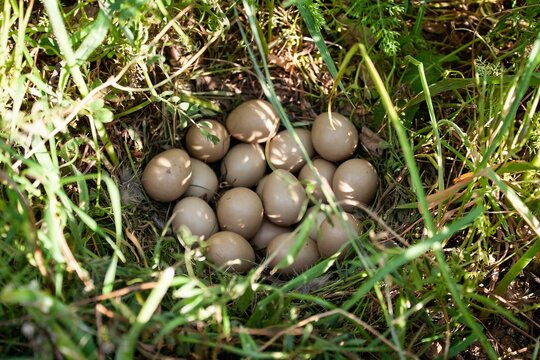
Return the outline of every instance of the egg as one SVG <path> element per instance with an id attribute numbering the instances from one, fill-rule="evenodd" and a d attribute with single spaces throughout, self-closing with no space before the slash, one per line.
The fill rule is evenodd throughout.
<path id="1" fill-rule="evenodd" d="M 303 188 L 301 184 L 294 175 L 284 170 L 279 169 L 273 172 L 268 177 L 263 189 L 263 198 L 262 198 L 266 216 L 273 223 L 280 226 L 289 226 L 299 222 L 304 213 L 306 205 L 306 196 Z"/>
<path id="2" fill-rule="evenodd" d="M 355 207 L 355 203 L 369 204 L 373 199 L 376 193 L 378 186 L 378 176 L 376 171 L 372 164 L 366 160 L 362 159 L 351 159 L 344 162 L 336 169 L 332 183 L 332 188 L 335 194 L 336 198 L 340 203 L 345 211 L 352 211 Z"/>
<path id="3" fill-rule="evenodd" d="M 258 181 L 256 188 L 256 192 L 258 196 L 262 199 L 263 195 L 263 190 L 269 175 L 266 175 Z"/>
<path id="4" fill-rule="evenodd" d="M 230 134 L 237 139 L 249 143 L 259 143 L 266 142 L 275 135 L 279 126 L 279 118 L 275 110 L 271 104 L 264 100 L 257 99 L 243 102 L 232 111 L 228 116 L 226 120 L 226 126 Z"/>
<path id="5" fill-rule="evenodd" d="M 353 154 L 357 147 L 359 139 L 358 131 L 351 121 L 342 115 L 336 112 L 329 113 L 325 112 L 317 116 L 313 122 L 311 132 L 313 145 L 316 151 L 320 156 L 329 161 L 342 161 L 348 158 Z"/>
<path id="6" fill-rule="evenodd" d="M 169 149 L 158 154 L 149 161 L 142 174 L 141 181 L 144 189 L 150 198 L 162 202 L 169 202 L 177 199 L 184 194 L 190 185 L 192 174 L 191 160 L 187 152 L 180 149 Z"/>
<path id="7" fill-rule="evenodd" d="M 246 239 L 240 235 L 229 231 L 221 231 L 211 236 L 207 241 L 207 257 L 212 263 L 218 267 L 222 267 L 227 265 L 226 271 L 238 273 L 245 273 L 254 266 L 255 260 L 255 254 L 253 249 Z"/>
<path id="8" fill-rule="evenodd" d="M 297 178 L 302 182 L 306 184 L 312 183 L 315 187 L 312 194 L 314 201 L 326 203 L 327 201 L 322 190 L 321 184 L 318 180 L 316 174 L 318 174 L 322 183 L 326 186 L 327 190 L 331 191 L 332 182 L 337 166 L 326 160 L 318 158 L 312 161 L 314 169 L 314 172 L 307 164 L 303 166 Z"/>
<path id="9" fill-rule="evenodd" d="M 286 276 L 298 274 L 308 269 L 312 266 L 319 260 L 320 256 L 317 248 L 317 244 L 311 239 L 307 238 L 291 264 L 283 268 L 277 270 L 278 273 Z M 296 237 L 296 233 L 290 232 L 278 235 L 268 244 L 267 251 L 267 256 L 270 260 L 269 265 L 273 268 L 283 259 L 291 255 L 292 248 L 297 240 Z"/>
<path id="10" fill-rule="evenodd" d="M 185 197 L 178 202 L 174 208 L 172 214 L 172 227 L 175 232 L 179 232 L 182 226 L 184 226 L 188 228 L 193 235 L 206 239 L 218 231 L 218 225 L 215 213 L 209 205 L 203 200 L 197 197 Z"/>
<path id="11" fill-rule="evenodd" d="M 261 200 L 255 192 L 247 188 L 241 187 L 237 187 L 229 190 L 222 194 L 216 206 L 217 217 L 221 230 L 232 231 L 239 234 L 245 238 L 248 239 L 255 235 L 260 228 L 263 218 L 263 205 Z"/>
<path id="12" fill-rule="evenodd" d="M 215 120 L 205 120 L 199 122 L 188 129 L 185 140 L 187 151 L 195 158 L 207 163 L 211 163 L 221 160 L 225 155 L 229 149 L 230 145 L 230 136 L 224 125 Z"/>
<path id="13" fill-rule="evenodd" d="M 268 144 L 268 162 L 276 168 L 279 169 L 283 169 L 293 173 L 297 172 L 306 162 L 306 161 L 298 145 L 293 138 L 292 133 L 287 130 L 283 130 L 270 140 Z M 315 153 L 312 143 L 310 130 L 304 129 L 295 129 L 295 130 L 309 157 L 311 158 Z"/>
<path id="14" fill-rule="evenodd" d="M 185 196 L 191 196 L 200 198 L 208 202 L 212 200 L 217 192 L 218 188 L 218 179 L 214 171 L 205 163 L 194 158 L 191 158 L 192 172 L 192 178 L 191 183 L 184 195 Z"/>
<path id="15" fill-rule="evenodd" d="M 350 213 L 343 212 L 341 213 L 332 215 L 326 219 L 321 223 L 317 238 L 317 245 L 321 257 L 328 257 L 338 252 L 349 240 L 351 238 L 357 237 L 361 230 L 361 225 L 357 219 Z M 350 245 L 345 247 L 339 257 L 339 259 L 344 259 L 348 254 L 350 250 Z"/>
<path id="16" fill-rule="evenodd" d="M 290 232 L 293 230 L 289 227 L 283 227 L 276 225 L 268 220 L 267 219 L 263 219 L 261 226 L 257 232 L 249 241 L 255 249 L 265 249 L 273 238 L 280 234 Z"/>
<path id="17" fill-rule="evenodd" d="M 224 158 L 221 163 L 221 172 L 223 179 L 227 185 L 235 187 L 252 187 L 263 177 L 266 171 L 266 163 L 263 149 L 261 145 L 257 144 L 251 144 L 241 143 L 232 147 Z"/>

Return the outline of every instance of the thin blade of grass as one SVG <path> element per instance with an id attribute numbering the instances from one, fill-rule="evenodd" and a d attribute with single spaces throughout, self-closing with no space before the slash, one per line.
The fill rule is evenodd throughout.
<path id="1" fill-rule="evenodd" d="M 492 170 L 488 168 L 487 173 L 487 177 L 492 180 L 505 195 L 508 200 L 532 230 L 536 233 L 537 237 L 534 243 L 530 247 L 511 267 L 505 275 L 496 286 L 494 292 L 496 294 L 501 295 L 505 293 L 510 283 L 516 279 L 524 268 L 529 264 L 540 251 L 540 222 L 536 217 L 521 199 L 517 193 L 509 186 Z"/>
<path id="2" fill-rule="evenodd" d="M 3 20 L 1 23 L 2 26 L 0 30 L 0 64 L 2 64 L 2 67 L 6 65 L 10 56 L 10 48 L 8 44 L 10 33 L 10 28 L 15 19 L 12 13 L 11 5 L 11 1 L 5 1 L 4 4 L 2 16 Z"/>
<path id="3" fill-rule="evenodd" d="M 528 330 L 528 325 L 522 321 L 512 314 L 512 312 L 501 306 L 491 299 L 479 294 L 471 293 L 471 298 L 493 309 L 492 311 L 507 318 L 510 321 L 521 328 L 521 329 Z"/>
<path id="4" fill-rule="evenodd" d="M 138 315 L 135 322 L 127 334 L 122 341 L 115 358 L 119 360 L 128 359 L 133 359 L 137 340 L 146 323 L 150 320 L 154 312 L 155 312 L 172 283 L 174 279 L 175 270 L 171 266 L 162 272 L 155 288 L 154 288 L 145 302 Z"/>
<path id="5" fill-rule="evenodd" d="M 71 45 L 69 35 L 65 26 L 64 21 L 59 8 L 57 0 L 43 0 L 43 4 L 49 17 L 50 22 L 57 41 L 58 45 L 66 63 L 68 69 L 81 95 L 86 96 L 89 92 L 84 79 L 83 75 L 80 70 L 75 54 Z"/>
<path id="6" fill-rule="evenodd" d="M 84 63 L 97 48 L 103 43 L 106 38 L 111 22 L 111 16 L 101 9 L 98 14 L 95 20 L 89 25 L 88 34 L 83 41 L 79 46 L 74 55 L 78 64 Z"/>
<path id="7" fill-rule="evenodd" d="M 423 218 L 426 227 L 428 231 L 428 236 L 433 236 L 436 229 L 428 204 L 419 171 L 415 160 L 414 153 L 408 139 L 405 129 L 393 104 L 391 98 L 386 89 L 385 85 L 374 64 L 369 56 L 365 47 L 363 44 L 358 44 L 359 49 L 367 67 L 369 73 L 381 98 L 382 103 L 393 125 L 398 137 L 399 142 L 403 152 L 404 157 L 410 173 L 412 183 L 418 199 L 419 208 Z"/>
<path id="8" fill-rule="evenodd" d="M 291 2 L 297 7 L 304 22 L 313 40 L 319 51 L 322 58 L 334 80 L 338 82 L 339 86 L 346 95 L 347 93 L 345 88 L 341 81 L 338 78 L 338 71 L 322 35 L 321 30 L 321 26 L 324 19 L 316 3 L 310 0 L 295 0 Z"/>
<path id="9" fill-rule="evenodd" d="M 102 292 L 103 294 L 107 294 L 113 291 L 114 285 L 114 281 L 116 277 L 116 273 L 118 264 L 118 254 L 114 253 L 110 263 L 105 274 L 105 276 L 103 282 L 103 287 Z"/>
<path id="10" fill-rule="evenodd" d="M 437 154 L 438 191 L 444 191 L 444 183 L 445 177 L 442 151 L 441 140 L 439 133 L 437 120 L 430 92 L 429 87 L 424 69 L 423 63 L 419 61 L 408 55 L 406 58 L 410 62 L 417 67 L 426 101 L 431 122 L 432 128 L 434 135 Z M 440 210 L 438 213 L 441 214 Z"/>
<path id="11" fill-rule="evenodd" d="M 528 90 L 531 79 L 536 68 L 540 63 L 540 32 L 537 38 L 533 45 L 525 68 L 521 76 L 515 78 L 515 82 L 511 87 L 507 94 L 507 96 L 503 110 L 503 116 L 502 123 L 497 132 L 493 140 L 483 155 L 482 159 L 478 166 L 478 170 L 485 168 L 492 156 L 503 141 L 512 124 L 522 100 Z"/>
<path id="12" fill-rule="evenodd" d="M 450 359 L 461 353 L 467 349 L 471 345 L 476 341 L 476 335 L 472 334 L 470 335 L 464 339 L 459 339 L 455 344 L 451 346 L 446 355 L 447 356 L 440 356 L 435 359 L 436 360 Z"/>
<path id="13" fill-rule="evenodd" d="M 480 343 L 490 359 L 494 360 L 498 359 L 498 355 L 489 341 L 483 330 L 481 325 L 477 322 L 473 316 L 469 311 L 463 299 L 463 295 L 454 280 L 450 269 L 444 256 L 441 243 L 438 242 L 434 244 L 434 250 L 439 268 L 444 279 L 447 287 L 451 294 L 456 306 L 460 311 L 465 323 L 472 331 L 476 338 Z"/>
<path id="14" fill-rule="evenodd" d="M 447 79 L 443 79 L 429 86 L 429 90 L 432 96 L 438 95 L 448 91 L 457 90 L 467 88 L 473 88 L 475 85 L 475 80 L 472 78 L 449 78 Z M 516 76 L 505 75 L 496 77 L 492 76 L 486 77 L 487 84 L 506 84 L 516 80 Z M 426 92 L 421 92 L 408 101 L 401 109 L 402 111 L 408 109 L 425 101 L 426 99 Z M 530 83 L 531 86 L 540 86 L 540 74 L 533 73 L 531 76 Z"/>

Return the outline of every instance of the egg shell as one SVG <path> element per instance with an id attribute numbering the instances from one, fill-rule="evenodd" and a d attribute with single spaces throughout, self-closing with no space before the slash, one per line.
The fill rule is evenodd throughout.
<path id="1" fill-rule="evenodd" d="M 226 126 L 230 134 L 237 139 L 249 143 L 260 143 L 265 142 L 274 136 L 277 131 L 279 124 L 279 118 L 275 110 L 271 104 L 264 100 L 256 99 L 246 101 L 235 108 L 228 116 L 226 120 Z"/>
<path id="2" fill-rule="evenodd" d="M 283 130 L 270 140 L 268 144 L 268 162 L 276 168 L 279 169 L 283 169 L 293 173 L 297 172 L 306 162 L 306 161 L 298 145 L 295 141 L 291 132 L 287 130 Z M 294 129 L 298 136 L 306 151 L 310 158 L 314 156 L 315 152 L 312 143 L 310 130 L 305 129 Z"/>
<path id="3" fill-rule="evenodd" d="M 197 122 L 197 125 L 192 125 L 188 130 L 186 136 L 186 148 L 192 157 L 207 163 L 211 163 L 221 160 L 225 155 L 229 149 L 230 145 L 230 136 L 224 125 L 215 120 L 206 120 Z M 217 138 L 218 142 L 216 144 L 203 133 L 205 132 Z"/>
<path id="4" fill-rule="evenodd" d="M 304 189 L 296 177 L 289 172 L 284 170 L 278 169 L 269 175 L 263 189 L 263 202 L 265 213 L 269 221 L 280 226 L 289 226 L 299 222 L 304 213 L 306 205 L 306 197 Z"/>
<path id="5" fill-rule="evenodd" d="M 355 203 L 359 202 L 365 205 L 370 203 L 373 199 L 376 193 L 378 186 L 378 175 L 376 170 L 369 161 L 362 159 L 351 159 L 342 163 L 336 170 L 332 183 L 332 188 L 335 194 L 336 198 L 340 203 L 344 210 L 351 211 L 355 208 Z"/>
<path id="6" fill-rule="evenodd" d="M 218 267 L 222 267 L 229 262 L 235 262 L 227 266 L 226 271 L 238 273 L 245 273 L 254 266 L 255 258 L 255 252 L 247 240 L 240 235 L 229 231 L 221 231 L 211 236 L 207 241 L 207 257 L 212 263 Z"/>
<path id="7" fill-rule="evenodd" d="M 263 249 L 267 247 L 271 240 L 280 234 L 290 232 L 293 230 L 289 227 L 282 227 L 275 224 L 266 219 L 263 219 L 261 226 L 257 232 L 249 241 L 255 249 Z"/>
<path id="8" fill-rule="evenodd" d="M 256 189 L 256 191 L 257 195 L 261 198 L 262 201 L 264 187 L 268 178 L 269 175 L 266 175 L 258 181 Z"/>
<path id="9" fill-rule="evenodd" d="M 361 230 L 361 225 L 354 215 L 344 212 L 339 214 L 333 214 L 321 223 L 317 238 L 317 247 L 322 258 L 331 256 L 340 250 L 349 240 L 350 235 L 352 238 L 357 237 Z M 347 244 L 338 258 L 342 260 L 347 256 L 350 251 L 350 245 Z"/>
<path id="10" fill-rule="evenodd" d="M 200 198 L 208 202 L 212 200 L 217 192 L 218 188 L 218 179 L 214 171 L 205 163 L 195 158 L 191 158 L 192 174 L 191 183 L 184 195 L 185 196 L 191 196 Z"/>
<path id="11" fill-rule="evenodd" d="M 304 243 L 291 264 L 283 268 L 275 270 L 280 274 L 288 276 L 298 274 L 308 269 L 312 266 L 319 260 L 320 256 L 317 248 L 317 244 L 310 238 L 306 238 Z M 289 232 L 278 235 L 270 242 L 267 248 L 267 257 L 271 258 L 269 265 L 273 268 L 284 258 L 291 255 L 292 249 L 296 241 L 296 233 Z"/>
<path id="12" fill-rule="evenodd" d="M 191 182 L 192 172 L 190 157 L 186 151 L 179 149 L 169 149 L 158 154 L 151 159 L 143 171 L 141 178 L 142 185 L 149 197 L 157 201 L 164 202 L 174 201 L 184 194 Z"/>
<path id="13" fill-rule="evenodd" d="M 241 187 L 237 187 L 229 190 L 222 194 L 216 205 L 218 220 L 221 230 L 235 232 L 247 239 L 253 237 L 257 232 L 262 224 L 263 216 L 263 206 L 261 200 L 255 192 L 247 188 Z"/>
<path id="14" fill-rule="evenodd" d="M 178 232 L 182 226 L 186 226 L 193 235 L 201 237 L 204 239 L 209 238 L 210 236 L 218 231 L 218 223 L 213 209 L 203 200 L 197 197 L 185 197 L 178 202 L 175 206 L 172 213 L 172 227 L 175 232 Z"/>
<path id="15" fill-rule="evenodd" d="M 261 145 L 255 144 L 240 143 L 232 147 L 223 159 L 221 163 L 221 172 L 223 179 L 229 186 L 236 187 L 253 187 L 263 177 L 266 171 L 266 163 L 263 149 Z"/>
<path id="16" fill-rule="evenodd" d="M 330 162 L 326 160 L 320 158 L 312 161 L 315 172 L 307 164 L 303 166 L 299 173 L 298 178 L 301 182 L 306 183 L 310 183 L 315 184 L 315 188 L 312 194 L 314 200 L 322 202 L 327 204 L 327 200 L 322 190 L 321 183 L 326 186 L 327 190 L 332 191 L 332 182 L 337 166 Z M 316 174 L 317 172 L 319 176 L 321 181 L 320 183 L 317 178 Z"/>
<path id="17" fill-rule="evenodd" d="M 358 145 L 359 137 L 358 132 L 353 123 L 344 116 L 336 112 L 329 113 L 325 112 L 317 116 L 313 122 L 311 132 L 313 145 L 316 151 L 320 156 L 329 161 L 342 161 L 350 157 L 354 152 Z"/>

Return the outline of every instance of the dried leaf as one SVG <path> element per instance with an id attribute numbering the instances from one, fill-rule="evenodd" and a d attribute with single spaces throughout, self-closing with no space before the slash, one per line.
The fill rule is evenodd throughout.
<path id="1" fill-rule="evenodd" d="M 361 131 L 359 135 L 361 144 L 364 148 L 371 156 L 379 158 L 383 155 L 384 144 L 385 142 L 380 136 L 372 131 L 368 127 L 363 126 Z"/>

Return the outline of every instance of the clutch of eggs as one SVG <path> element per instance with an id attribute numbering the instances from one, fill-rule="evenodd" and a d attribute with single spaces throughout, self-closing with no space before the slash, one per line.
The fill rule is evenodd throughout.
<path id="1" fill-rule="evenodd" d="M 224 123 L 208 119 L 196 122 L 187 129 L 184 141 L 184 149 L 168 149 L 154 156 L 147 164 L 141 176 L 141 182 L 148 196 L 157 202 L 176 202 L 171 212 L 171 228 L 176 232 L 185 229 L 206 243 L 207 259 L 218 268 L 235 273 L 245 273 L 256 264 L 256 252 L 265 252 L 269 266 L 282 276 L 292 276 L 308 269 L 322 257 L 329 257 L 339 252 L 338 259 L 345 259 L 351 252 L 351 241 L 363 230 L 354 212 L 357 203 L 368 205 L 375 197 L 379 184 L 377 171 L 369 161 L 354 157 L 359 141 L 358 130 L 348 118 L 336 112 L 318 114 L 310 128 L 298 128 L 293 132 L 279 129 L 280 122 L 276 111 L 268 101 L 256 99 L 243 102 L 228 115 Z M 327 194 L 332 194 L 344 211 L 328 216 L 320 208 L 320 204 L 327 203 Z M 312 226 L 302 239 L 299 235 L 299 224 L 306 220 Z M 294 249 L 296 255 L 291 259 L 289 255 Z"/>

